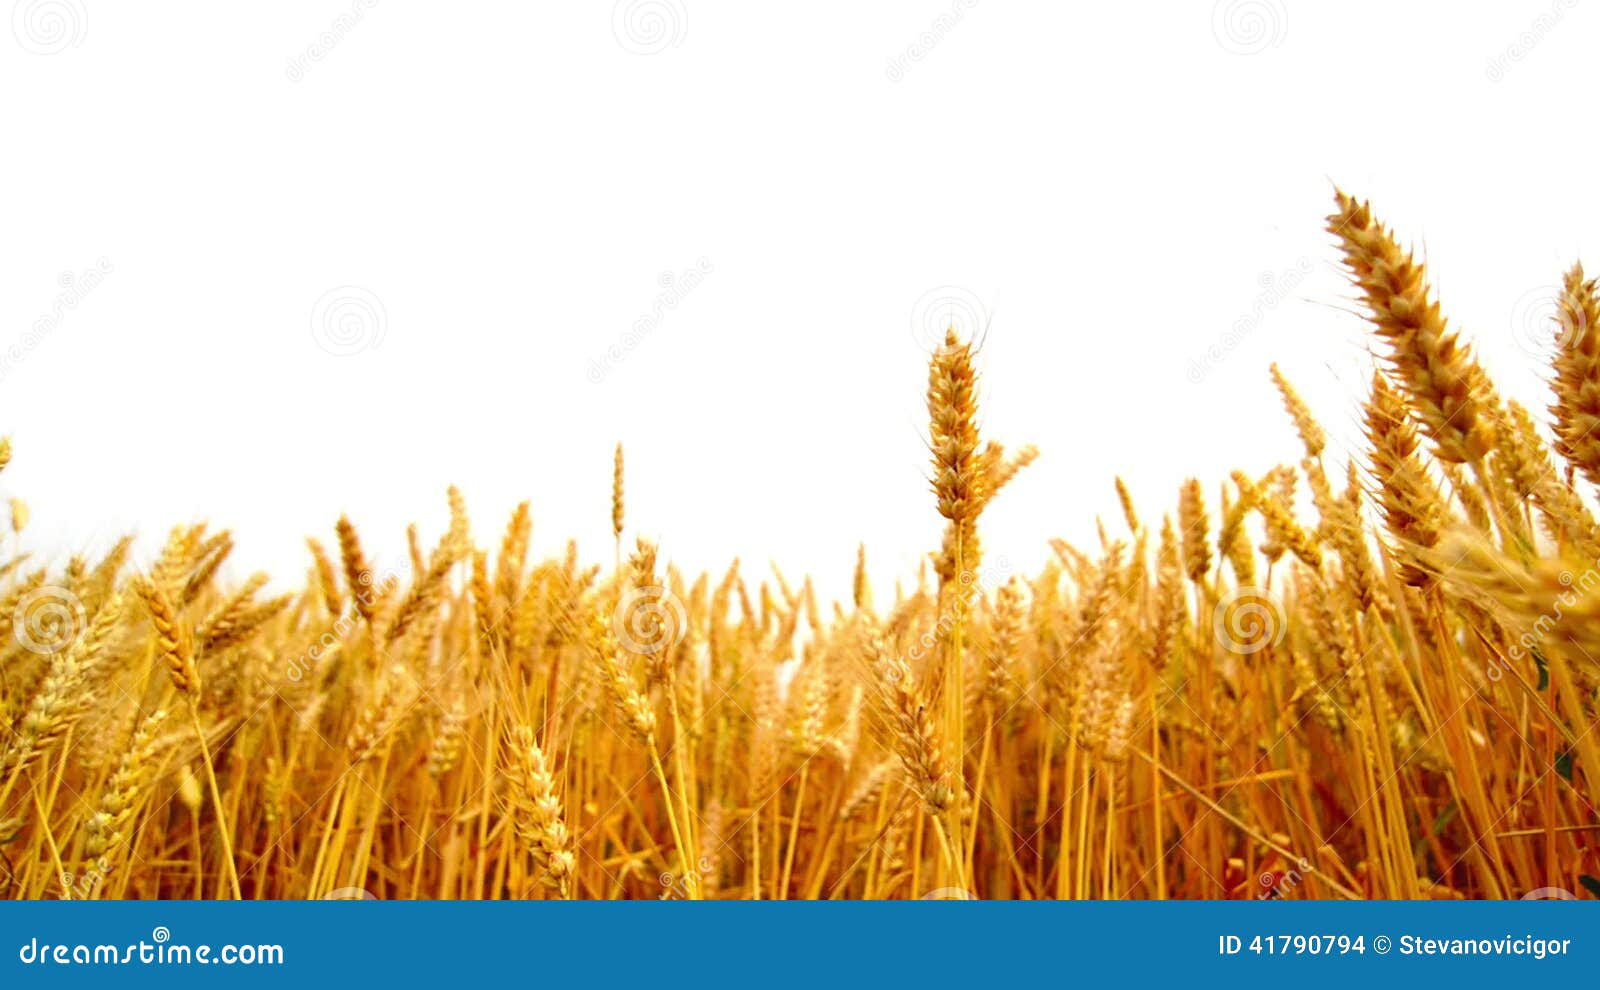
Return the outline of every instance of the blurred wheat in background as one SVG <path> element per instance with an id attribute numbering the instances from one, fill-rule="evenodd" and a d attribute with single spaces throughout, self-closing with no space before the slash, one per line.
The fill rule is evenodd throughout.
<path id="1" fill-rule="evenodd" d="M 1506 401 L 1443 319 L 1420 266 L 1360 202 L 1340 193 L 1330 223 L 1382 357 L 1364 408 L 1366 451 L 1352 463 L 1329 463 L 1319 421 L 1275 367 L 1271 372 L 1304 448 L 1267 475 L 1185 483 L 1168 515 L 1143 512 L 1119 479 L 1124 522 L 1091 549 L 1052 543 L 1055 561 L 1031 578 L 984 559 L 980 518 L 1037 452 L 980 438 L 973 348 L 952 331 L 933 353 L 927 387 L 932 494 L 945 532 L 920 576 L 889 594 L 868 585 L 863 549 L 850 603 L 824 605 L 805 578 L 679 574 L 644 540 L 625 542 L 624 452 L 615 451 L 612 567 L 584 566 L 573 544 L 561 559 L 529 560 L 532 512 L 520 505 L 496 544 L 480 547 L 461 494 L 449 491 L 450 527 L 430 550 L 412 528 L 408 578 L 375 570 L 355 524 L 340 517 L 331 544 L 311 539 L 305 585 L 276 597 L 265 574 L 225 587 L 231 537 L 199 525 L 174 531 L 154 566 L 134 574 L 125 540 L 102 559 L 51 566 L 15 555 L 0 567 L 0 890 L 15 898 L 910 898 L 1513 898 L 1544 888 L 1599 891 L 1600 743 L 1592 734 L 1600 674 L 1600 540 L 1587 488 L 1600 482 L 1600 307 L 1595 284 L 1575 265 L 1562 283 L 1549 415 Z M 12 528 L 26 526 L 26 505 L 12 501 Z"/>

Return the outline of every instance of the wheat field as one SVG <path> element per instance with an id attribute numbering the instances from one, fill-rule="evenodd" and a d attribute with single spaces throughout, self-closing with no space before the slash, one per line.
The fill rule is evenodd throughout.
<path id="1" fill-rule="evenodd" d="M 127 539 L 101 559 L 46 563 L 14 554 L 0 568 L 0 888 L 8 898 L 1515 898 L 1551 888 L 1599 894 L 1597 688 L 1600 684 L 1600 538 L 1588 490 L 1600 482 L 1600 293 L 1577 265 L 1562 280 L 1548 411 L 1505 400 L 1446 322 L 1418 264 L 1364 204 L 1340 192 L 1328 223 L 1381 357 L 1363 408 L 1365 449 L 1349 463 L 1332 463 L 1318 419 L 1274 367 L 1271 373 L 1303 445 L 1266 476 L 1187 481 L 1167 514 L 1149 513 L 1116 481 L 1124 518 L 1091 549 L 1052 541 L 1053 561 L 1031 578 L 986 566 L 980 534 L 991 501 L 1036 455 L 980 437 L 973 344 L 950 333 L 930 359 L 927 394 L 931 494 L 945 530 L 922 573 L 891 594 L 868 586 L 864 549 L 849 603 L 822 604 L 809 580 L 745 572 L 683 575 L 627 531 L 623 449 L 615 451 L 612 567 L 584 566 L 574 544 L 558 559 L 530 560 L 531 507 L 519 506 L 497 540 L 479 541 L 460 492 L 449 490 L 450 528 L 432 548 L 410 530 L 410 574 L 380 573 L 350 519 L 309 542 L 304 586 L 274 597 L 265 574 L 228 587 L 231 536 L 198 525 L 174 530 L 153 567 L 134 569 Z M 13 499 L 12 527 L 26 525 L 26 503 Z"/>

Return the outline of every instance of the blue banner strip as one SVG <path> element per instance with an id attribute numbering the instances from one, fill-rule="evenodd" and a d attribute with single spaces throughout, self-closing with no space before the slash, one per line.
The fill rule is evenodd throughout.
<path id="1" fill-rule="evenodd" d="M 1163 980 L 1295 981 L 1294 986 L 1351 986 L 1351 980 L 1488 980 L 1503 977 L 1576 980 L 1563 986 L 1594 985 L 1600 932 L 1600 906 L 1591 901 L 1457 902 L 988 902 L 966 901 L 791 903 L 360 902 L 144 902 L 11 902 L 0 905 L 0 986 L 276 985 L 323 986 L 339 983 L 423 985 L 422 981 L 488 977 L 513 980 L 517 986 L 682 984 L 749 988 L 911 984 L 988 986 L 1026 979 L 1063 987 L 1102 977 L 1108 986 L 1141 985 Z"/>

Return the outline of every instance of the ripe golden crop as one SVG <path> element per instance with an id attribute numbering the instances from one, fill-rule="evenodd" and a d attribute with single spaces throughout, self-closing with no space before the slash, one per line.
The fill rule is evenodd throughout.
<path id="1" fill-rule="evenodd" d="M 1585 487 L 1600 483 L 1600 307 L 1594 282 L 1575 266 L 1562 283 L 1548 418 L 1501 397 L 1468 348 L 1448 329 L 1422 269 L 1362 203 L 1340 193 L 1329 225 L 1373 328 L 1380 364 L 1364 409 L 1365 449 L 1350 463 L 1332 463 L 1317 419 L 1275 367 L 1272 375 L 1304 445 L 1268 474 L 1183 484 L 1168 515 L 1144 513 L 1118 480 L 1126 524 L 1090 550 L 1053 542 L 1054 560 L 1034 577 L 999 575 L 984 565 L 980 523 L 998 494 L 1036 456 L 980 437 L 973 351 L 952 332 L 931 355 L 927 393 L 932 492 L 945 531 L 915 587 L 889 601 L 874 595 L 859 561 L 852 602 L 825 608 L 807 581 L 677 573 L 643 540 L 624 545 L 623 450 L 615 452 L 612 568 L 529 558 L 530 510 L 519 506 L 496 544 L 480 546 L 460 493 L 449 491 L 451 526 L 431 551 L 413 542 L 408 578 L 374 571 L 356 525 L 341 517 L 332 550 L 312 539 L 304 587 L 268 598 L 264 575 L 227 588 L 216 577 L 233 541 L 200 525 L 174 531 L 153 568 L 130 574 L 126 540 L 101 559 L 47 568 L 15 555 L 0 568 L 0 891 L 13 898 L 314 898 L 357 891 L 384 898 L 1514 898 L 1539 888 L 1599 889 L 1600 740 L 1594 736 L 1600 649 L 1600 536 Z"/>

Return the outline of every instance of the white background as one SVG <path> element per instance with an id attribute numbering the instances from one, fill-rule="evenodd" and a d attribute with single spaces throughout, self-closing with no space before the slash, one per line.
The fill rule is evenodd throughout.
<path id="1" fill-rule="evenodd" d="M 307 561 L 300 541 L 348 510 L 387 559 L 403 558 L 403 525 L 417 518 L 430 541 L 443 524 L 445 484 L 464 487 L 482 543 L 494 542 L 512 503 L 532 499 L 540 550 L 577 536 L 589 560 L 608 560 L 611 445 L 627 444 L 629 527 L 662 540 L 663 554 L 689 569 L 773 560 L 844 590 L 858 539 L 867 541 L 879 581 L 910 575 L 938 539 L 923 438 L 927 319 L 983 323 L 984 433 L 1044 452 L 985 517 L 986 549 L 1027 570 L 1043 560 L 1050 535 L 1092 542 L 1096 513 L 1118 522 L 1112 475 L 1122 473 L 1152 518 L 1191 474 L 1214 486 L 1235 466 L 1256 472 L 1300 455 L 1265 370 L 1276 359 L 1314 403 L 1337 440 L 1349 436 L 1365 381 L 1365 336 L 1323 224 L 1335 182 L 1366 198 L 1428 259 L 1446 308 L 1507 391 L 1543 407 L 1539 353 L 1551 287 L 1600 232 L 1591 101 L 1597 13 L 1573 0 L 1472 5 L 1296 2 L 759 4 L 709 2 L 421 5 L 323 0 L 254 5 L 10 1 L 12 24 L 0 30 L 0 270 L 0 424 L 17 446 L 0 488 L 33 504 L 28 542 L 57 556 L 203 516 L 237 531 L 240 562 L 296 578 Z M 85 292 L 85 273 L 104 261 L 111 270 Z M 629 328 L 670 299 L 642 337 Z M 939 286 L 964 307 L 925 304 Z M 684 272 L 710 268 L 686 293 Z"/>

